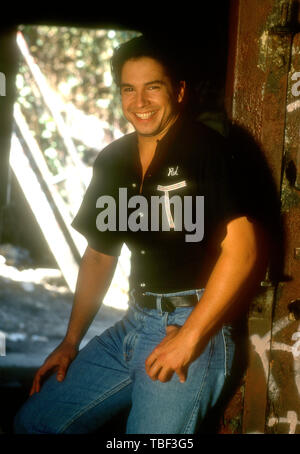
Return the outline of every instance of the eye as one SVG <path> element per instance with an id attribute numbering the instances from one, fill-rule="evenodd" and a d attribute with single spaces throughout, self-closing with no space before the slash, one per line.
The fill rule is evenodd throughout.
<path id="1" fill-rule="evenodd" d="M 153 85 L 148 87 L 150 91 L 151 90 L 156 90 L 160 89 L 160 86 L 158 85 Z"/>
<path id="2" fill-rule="evenodd" d="M 123 87 L 122 89 L 122 93 L 131 93 L 133 91 L 133 87 Z"/>

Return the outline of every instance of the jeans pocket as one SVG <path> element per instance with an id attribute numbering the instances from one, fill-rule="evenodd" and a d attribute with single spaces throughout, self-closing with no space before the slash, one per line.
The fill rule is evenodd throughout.
<path id="1" fill-rule="evenodd" d="M 183 326 L 186 320 L 192 311 L 194 307 L 177 307 L 174 312 L 168 314 L 168 317 L 166 321 L 165 329 L 168 327 L 166 326 L 175 325 L 180 327 Z"/>

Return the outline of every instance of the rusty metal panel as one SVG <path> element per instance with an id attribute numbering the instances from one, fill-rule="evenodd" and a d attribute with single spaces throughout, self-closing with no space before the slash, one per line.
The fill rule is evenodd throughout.
<path id="1" fill-rule="evenodd" d="M 234 395 L 231 399 L 226 408 L 221 421 L 220 422 L 219 434 L 240 434 L 242 431 L 242 412 L 244 397 L 244 386 L 243 382 Z"/>
<path id="2" fill-rule="evenodd" d="M 288 90 L 290 59 L 293 33 L 291 27 L 292 7 L 296 3 L 282 0 L 233 0 L 231 15 L 232 30 L 229 42 L 229 58 L 226 93 L 225 97 L 227 112 L 232 121 L 250 132 L 261 148 L 269 164 L 279 195 L 281 191 L 284 149 L 287 145 L 287 139 L 285 135 L 286 119 L 286 98 Z M 254 300 L 249 312 L 249 329 L 251 344 L 249 365 L 245 379 L 244 389 L 242 433 L 263 433 L 268 432 L 289 433 L 288 422 L 281 418 L 282 431 L 278 430 L 277 417 L 292 419 L 292 430 L 298 430 L 295 406 L 299 407 L 298 396 L 295 385 L 295 374 L 299 377 L 294 369 L 298 367 L 291 359 L 291 353 L 296 351 L 298 331 L 288 317 L 287 306 L 291 299 L 300 298 L 300 280 L 296 278 L 295 263 L 300 261 L 294 258 L 295 247 L 300 247 L 300 240 L 296 245 L 294 231 L 299 225 L 299 217 L 294 207 L 292 217 L 288 207 L 285 219 L 287 243 L 284 275 L 291 276 L 291 281 L 279 283 L 265 280 L 260 293 Z M 283 404 L 286 392 L 290 392 L 294 405 Z M 288 373 L 289 378 L 283 392 L 279 391 L 282 382 Z M 288 140 L 299 145 L 299 132 Z M 285 190 L 282 194 L 286 197 L 294 200 L 296 196 Z M 274 304 L 275 308 L 274 324 L 273 319 Z M 277 349 L 282 344 L 283 350 Z M 289 359 L 285 360 L 288 353 Z"/>
<path id="3" fill-rule="evenodd" d="M 300 33 L 294 35 L 290 68 L 288 76 L 289 83 L 287 97 L 284 160 L 284 169 L 281 193 L 282 207 L 286 237 L 284 268 L 284 273 L 289 279 L 281 284 L 274 310 L 270 361 L 272 366 L 269 381 L 269 405 L 266 432 L 271 433 L 295 433 L 300 434 L 300 289 L 300 262 L 299 258 L 300 244 L 300 189 L 298 185 L 300 168 L 300 92 L 299 88 L 300 72 Z"/>

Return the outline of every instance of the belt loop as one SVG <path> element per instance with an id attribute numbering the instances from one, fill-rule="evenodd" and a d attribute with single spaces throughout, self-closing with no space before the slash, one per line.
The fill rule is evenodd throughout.
<path id="1" fill-rule="evenodd" d="M 134 295 L 135 291 L 134 287 L 131 291 L 130 289 L 129 296 L 129 306 L 131 302 L 133 304 L 135 303 L 135 299 Z"/>
<path id="2" fill-rule="evenodd" d="M 160 316 L 162 316 L 162 309 L 161 305 L 162 295 L 158 295 L 156 298 L 156 306 Z"/>
<path id="3" fill-rule="evenodd" d="M 203 292 L 204 289 L 197 289 L 196 292 L 197 300 L 199 301 L 202 296 Z"/>

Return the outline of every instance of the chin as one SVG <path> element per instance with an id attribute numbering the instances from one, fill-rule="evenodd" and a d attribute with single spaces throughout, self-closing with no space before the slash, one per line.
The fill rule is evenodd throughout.
<path id="1" fill-rule="evenodd" d="M 151 135 L 155 133 L 159 128 L 151 127 L 153 128 L 141 127 L 141 125 L 136 125 L 136 130 L 142 134 L 148 134 L 146 135 L 150 134 Z"/>
<path id="2" fill-rule="evenodd" d="M 141 125 L 133 125 L 138 133 L 141 135 L 146 136 L 154 136 L 158 134 L 162 131 L 162 128 L 160 124 L 156 125 L 154 125 L 150 128 L 151 127 L 141 127 Z"/>

